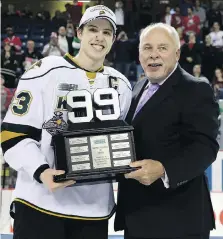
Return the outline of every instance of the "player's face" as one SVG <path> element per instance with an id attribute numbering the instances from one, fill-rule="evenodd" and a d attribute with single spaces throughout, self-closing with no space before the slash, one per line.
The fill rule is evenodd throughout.
<path id="1" fill-rule="evenodd" d="M 180 52 L 177 48 L 176 44 L 168 31 L 158 27 L 157 29 L 153 29 L 145 33 L 142 38 L 140 44 L 139 52 L 139 56 L 140 62 L 143 68 L 146 75 L 151 81 L 153 83 L 158 83 L 165 79 L 170 73 L 174 68 L 178 60 L 179 60 Z"/>
<path id="2" fill-rule="evenodd" d="M 107 55 L 111 48 L 114 40 L 114 34 L 113 29 L 109 21 L 105 19 L 98 19 L 90 22 L 84 26 L 83 30 L 82 31 L 78 30 L 78 37 L 80 38 L 81 42 L 81 48 L 79 52 L 84 51 L 87 56 L 92 59 L 98 60 L 99 59 L 103 59 Z"/>

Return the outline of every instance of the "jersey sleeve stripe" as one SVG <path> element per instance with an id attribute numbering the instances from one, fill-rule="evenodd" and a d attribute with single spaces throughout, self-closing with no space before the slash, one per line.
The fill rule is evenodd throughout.
<path id="1" fill-rule="evenodd" d="M 2 133 L 4 131 L 8 131 L 17 133 L 21 133 L 30 135 L 34 135 L 36 138 L 38 135 L 39 139 L 41 136 L 42 128 L 38 128 L 31 126 L 27 125 L 15 124 L 11 123 L 3 122 L 1 129 Z"/>
<path id="2" fill-rule="evenodd" d="M 9 149 L 14 146 L 18 143 L 24 139 L 29 138 L 33 139 L 37 141 L 40 141 L 41 137 L 42 129 L 39 129 L 31 126 L 25 125 L 16 124 L 8 123 L 4 122 L 2 125 L 1 140 L 1 145 L 3 149 L 3 153 L 4 153 Z"/>
<path id="3" fill-rule="evenodd" d="M 5 143 L 4 142 L 14 138 L 16 138 L 20 136 L 24 136 L 27 135 L 23 133 L 19 133 L 7 131 L 2 131 L 1 134 L 1 143 Z"/>
<path id="4" fill-rule="evenodd" d="M 30 138 L 30 136 L 26 135 L 22 136 L 21 136 L 14 138 L 11 139 L 2 143 L 1 146 L 2 147 L 3 155 L 5 154 L 8 149 L 9 151 L 9 149 L 14 147 L 14 146 L 20 142 L 25 139 Z"/>

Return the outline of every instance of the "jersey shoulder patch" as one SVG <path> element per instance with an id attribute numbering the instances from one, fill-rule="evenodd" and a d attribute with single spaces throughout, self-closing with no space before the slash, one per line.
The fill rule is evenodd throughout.
<path id="1" fill-rule="evenodd" d="M 49 56 L 44 58 L 43 58 L 38 61 L 31 66 L 22 76 L 21 78 L 22 80 L 26 80 L 36 78 L 41 77 L 45 75 L 53 70 L 60 68 L 66 67 L 71 68 L 72 66 L 61 56 Z"/>

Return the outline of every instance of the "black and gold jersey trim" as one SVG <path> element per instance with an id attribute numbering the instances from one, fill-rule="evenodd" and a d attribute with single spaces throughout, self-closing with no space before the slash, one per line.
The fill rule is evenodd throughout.
<path id="1" fill-rule="evenodd" d="M 25 125 L 16 124 L 8 123 L 4 122 L 2 125 L 1 132 L 1 145 L 4 153 L 9 149 L 13 147 L 18 143 L 23 140 L 27 138 L 29 138 L 33 139 L 37 141 L 40 141 L 41 137 L 41 134 L 42 130 L 31 126 Z"/>
<path id="2" fill-rule="evenodd" d="M 115 211 L 116 207 L 116 206 L 114 207 L 112 211 L 108 216 L 102 217 L 83 217 L 74 215 L 70 215 L 62 214 L 50 211 L 39 207 L 23 199 L 16 198 L 13 202 L 18 202 L 30 207 L 42 213 L 44 213 L 53 216 L 63 218 L 71 219 L 86 220 L 90 220 L 94 221 L 101 220 L 105 220 L 110 219 L 113 215 Z"/>
<path id="3" fill-rule="evenodd" d="M 79 65 L 77 61 L 76 62 L 74 57 L 73 57 L 68 53 L 67 52 L 64 56 L 64 59 L 69 62 L 69 63 L 77 68 L 79 68 L 87 72 L 91 72 L 90 71 L 83 68 Z M 104 70 L 104 66 L 101 66 L 96 72 L 95 70 L 95 74 L 97 72 L 101 72 L 101 74 Z"/>

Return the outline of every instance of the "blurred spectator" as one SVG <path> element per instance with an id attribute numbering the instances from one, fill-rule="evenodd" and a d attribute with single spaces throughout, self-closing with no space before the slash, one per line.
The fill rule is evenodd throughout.
<path id="1" fill-rule="evenodd" d="M 50 38 L 50 42 L 44 46 L 43 51 L 42 53 L 44 57 L 52 55 L 57 56 L 63 56 L 66 52 L 61 49 L 58 43 L 58 37 L 56 33 L 54 32 L 52 32 Z"/>
<path id="2" fill-rule="evenodd" d="M 72 22 L 76 26 L 78 25 L 81 19 L 82 15 L 82 7 L 78 5 L 78 0 L 73 0 L 73 5 L 70 4 L 68 7 L 67 11 L 69 12 Z"/>
<path id="3" fill-rule="evenodd" d="M 193 74 L 193 68 L 195 64 L 200 64 L 201 62 L 200 50 L 200 46 L 197 42 L 196 44 L 196 38 L 194 34 L 195 33 L 190 33 L 189 38 L 189 42 L 183 45 L 181 49 L 181 52 L 180 63 L 185 70 L 191 74 Z"/>
<path id="4" fill-rule="evenodd" d="M 30 11 L 30 7 L 29 4 L 26 4 L 24 10 L 21 11 L 21 17 L 26 18 L 32 18 L 33 16 L 33 14 L 31 10 Z"/>
<path id="5" fill-rule="evenodd" d="M 215 94 L 218 100 L 219 99 L 223 99 L 223 73 L 222 69 L 218 68 L 215 71 L 214 80 L 213 78 L 213 83 Z"/>
<path id="6" fill-rule="evenodd" d="M 55 13 L 55 15 L 52 19 L 52 24 L 57 28 L 61 26 L 66 26 L 66 21 L 63 17 L 60 11 L 58 10 L 56 10 Z"/>
<path id="7" fill-rule="evenodd" d="M 209 84 L 210 84 L 209 80 L 204 76 L 201 74 L 201 65 L 197 64 L 198 65 L 194 65 L 193 70 L 193 75 L 197 78 L 204 81 L 205 82 Z"/>
<path id="8" fill-rule="evenodd" d="M 75 35 L 73 38 L 72 46 L 73 48 L 73 56 L 76 56 L 79 52 L 80 46 L 80 44 L 81 46 L 80 41 L 76 34 Z"/>
<path id="9" fill-rule="evenodd" d="M 182 16 L 187 16 L 188 14 L 188 8 L 193 8 L 193 4 L 191 0 L 179 0 L 180 11 Z"/>
<path id="10" fill-rule="evenodd" d="M 124 13 L 125 31 L 126 29 L 129 34 L 132 34 L 138 31 L 139 27 L 139 19 L 138 12 L 139 10 L 135 0 L 126 0 L 125 3 L 124 8 L 125 12 Z"/>
<path id="11" fill-rule="evenodd" d="M 212 7 L 207 13 L 207 17 L 209 29 L 210 28 L 213 26 L 214 22 L 218 22 L 220 25 L 221 27 L 222 25 L 222 16 L 221 12 L 218 8 L 218 3 L 216 2 L 214 2 Z"/>
<path id="12" fill-rule="evenodd" d="M 70 15 L 69 10 L 70 5 L 71 4 L 67 3 L 65 5 L 65 11 L 61 13 L 62 18 L 67 21 L 68 20 L 70 19 Z"/>
<path id="13" fill-rule="evenodd" d="M 121 31 L 117 37 L 114 48 L 115 56 L 115 63 L 116 67 L 115 68 L 127 77 L 128 77 L 129 70 L 131 62 L 131 50 L 132 46 L 130 42 L 126 33 L 127 32 Z"/>
<path id="14" fill-rule="evenodd" d="M 34 41 L 30 40 L 28 40 L 26 46 L 26 48 L 22 56 L 22 67 L 23 67 L 25 71 L 29 69 L 32 65 L 40 59 L 43 58 L 42 54 L 38 51 L 35 49 L 35 45 Z"/>
<path id="15" fill-rule="evenodd" d="M 185 40 L 183 36 L 183 28 L 181 27 L 179 27 L 176 29 L 180 39 L 181 48 L 185 43 Z"/>
<path id="16" fill-rule="evenodd" d="M 220 30 L 220 26 L 218 22 L 214 22 L 213 26 L 213 30 L 210 34 L 212 47 L 213 46 L 217 48 L 223 48 L 223 31 Z"/>
<path id="17" fill-rule="evenodd" d="M 19 37 L 15 36 L 14 31 L 12 27 L 8 27 L 6 28 L 7 38 L 4 39 L 4 43 L 8 43 L 13 47 L 15 48 L 15 51 L 19 53 L 21 50 L 22 43 Z"/>
<path id="18" fill-rule="evenodd" d="M 218 22 L 215 22 L 213 25 L 213 32 L 210 33 L 211 40 L 212 46 L 216 48 L 216 52 L 215 56 L 216 60 L 216 66 L 218 67 L 222 67 L 223 63 L 223 31 L 220 30 L 220 26 Z"/>
<path id="19" fill-rule="evenodd" d="M 50 20 L 55 21 L 56 21 L 61 19 L 62 17 L 62 12 L 61 14 L 60 10 L 56 10 L 55 13 L 54 17 Z"/>
<path id="20" fill-rule="evenodd" d="M 192 33 L 196 34 L 194 35 L 197 36 L 198 36 L 200 32 L 200 21 L 199 17 L 194 15 L 193 12 L 192 8 L 188 8 L 188 16 L 184 17 L 183 22 L 184 33 L 187 37 L 188 36 Z"/>
<path id="21" fill-rule="evenodd" d="M 118 35 L 120 31 L 124 30 L 124 21 L 125 19 L 123 7 L 123 2 L 121 1 L 116 1 L 115 6 L 116 24 L 117 22 L 117 33 Z"/>
<path id="22" fill-rule="evenodd" d="M 152 10 L 152 2 L 149 0 L 140 0 L 140 15 L 139 13 L 140 19 L 140 29 L 145 27 L 151 23 L 152 21 L 151 8 Z"/>
<path id="23" fill-rule="evenodd" d="M 205 38 L 205 42 L 202 49 L 201 54 L 202 62 L 202 66 L 204 77 L 205 75 L 212 84 L 212 82 L 214 73 L 214 69 L 215 69 L 217 64 L 216 57 L 216 50 L 211 44 L 211 39 L 210 35 L 206 35 Z"/>
<path id="24" fill-rule="evenodd" d="M 37 19 L 42 20 L 50 20 L 51 17 L 49 11 L 45 10 L 45 5 L 42 3 L 40 3 L 40 11 L 37 12 L 36 17 Z"/>
<path id="25" fill-rule="evenodd" d="M 142 32 L 144 28 L 142 28 L 139 32 L 137 39 L 133 42 L 132 51 L 132 59 L 136 64 L 136 76 L 137 80 L 139 80 L 143 72 L 144 72 L 142 67 L 139 61 L 139 39 Z"/>
<path id="26" fill-rule="evenodd" d="M 5 85 L 5 80 L 3 75 L 1 75 L 1 120 L 3 120 L 10 104 L 14 93 L 15 89 L 11 89 L 7 88 L 3 85 Z"/>
<path id="27" fill-rule="evenodd" d="M 76 37 L 76 29 L 75 29 L 73 24 L 71 20 L 68 20 L 66 27 L 66 33 L 68 44 L 68 52 L 72 55 L 74 56 L 74 50 L 75 50 L 72 45 L 75 37 Z"/>
<path id="28" fill-rule="evenodd" d="M 16 11 L 15 10 L 15 6 L 12 4 L 8 4 L 8 9 L 3 15 L 3 17 L 18 17 L 19 15 L 20 14 Z"/>
<path id="29" fill-rule="evenodd" d="M 5 87 L 10 88 L 15 88 L 16 84 L 16 70 L 18 66 L 18 61 L 17 63 L 16 57 L 12 48 L 10 44 L 6 42 L 4 45 L 4 48 L 1 55 L 1 73 L 3 76 L 5 80 Z"/>
<path id="30" fill-rule="evenodd" d="M 76 30 L 75 29 L 74 24 L 73 26 L 72 21 L 68 20 L 66 27 L 66 31 L 67 35 L 68 38 L 72 38 L 72 40 L 75 35 Z"/>
<path id="31" fill-rule="evenodd" d="M 203 28 L 205 24 L 206 20 L 206 12 L 204 8 L 200 6 L 200 1 L 198 0 L 195 1 L 195 5 L 194 12 L 193 10 L 194 15 L 198 16 L 200 20 L 201 28 Z"/>
<path id="32" fill-rule="evenodd" d="M 60 48 L 63 52 L 67 53 L 69 49 L 68 42 L 66 34 L 66 28 L 63 26 L 61 26 L 58 31 L 58 44 Z"/>
<path id="33" fill-rule="evenodd" d="M 171 9 L 169 5 L 168 4 L 165 8 L 165 15 L 162 17 L 161 22 L 165 23 L 172 26 L 173 22 L 173 19 L 171 14 L 170 13 Z"/>
<path id="34" fill-rule="evenodd" d="M 180 7 L 178 6 L 175 7 L 175 12 L 172 16 L 172 26 L 177 29 L 177 28 L 182 27 L 182 16 L 180 12 Z"/>
<path id="35" fill-rule="evenodd" d="M 140 76 L 139 74 L 139 78 L 137 79 L 138 81 L 142 80 L 146 78 L 145 72 L 143 70 Z"/>

